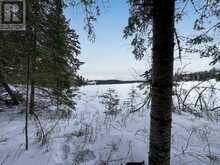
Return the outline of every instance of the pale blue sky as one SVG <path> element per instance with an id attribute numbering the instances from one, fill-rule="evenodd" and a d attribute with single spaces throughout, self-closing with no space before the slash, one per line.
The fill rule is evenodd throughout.
<path id="1" fill-rule="evenodd" d="M 98 17 L 98 21 L 95 25 L 96 37 L 95 43 L 91 43 L 87 38 L 87 35 L 83 28 L 83 17 L 82 12 L 78 9 L 67 8 L 65 11 L 67 18 L 71 18 L 71 26 L 76 30 L 80 37 L 80 40 L 82 51 L 80 59 L 86 63 L 81 67 L 80 73 L 87 78 L 92 79 L 139 79 L 138 74 L 142 74 L 144 71 L 146 66 L 149 65 L 149 61 L 146 59 L 142 61 L 136 61 L 132 53 L 131 52 L 132 50 L 130 46 L 129 41 L 122 38 L 123 34 L 123 28 L 126 26 L 128 17 L 128 5 L 125 0 L 121 1 L 112 1 L 111 6 L 110 6 L 104 10 L 100 17 Z"/>
<path id="2" fill-rule="evenodd" d="M 80 37 L 80 40 L 82 51 L 80 58 L 85 64 L 81 67 L 80 72 L 85 78 L 92 79 L 121 79 L 125 80 L 132 79 L 140 79 L 138 76 L 143 73 L 145 69 L 150 67 L 150 61 L 148 56 L 141 61 L 136 61 L 132 53 L 131 54 L 132 49 L 130 45 L 130 41 L 122 38 L 123 34 L 123 28 L 126 26 L 128 17 L 128 5 L 125 0 L 113 0 L 110 6 L 105 8 L 100 17 L 98 17 L 98 21 L 95 25 L 96 37 L 95 43 L 91 43 L 87 38 L 87 33 L 83 30 L 84 23 L 83 18 L 84 20 L 83 12 L 79 9 L 65 8 L 65 14 L 68 19 L 71 19 L 71 26 L 76 30 Z M 185 71 L 198 71 L 212 68 L 208 65 L 211 59 L 201 59 L 197 56 L 183 56 L 183 63 L 176 61 L 175 64 L 175 68 L 183 67 L 187 64 Z M 178 30 L 182 33 L 187 33 L 191 30 L 192 24 L 191 22 L 192 16 L 188 15 L 186 18 L 187 21 L 182 23 L 178 26 Z"/>

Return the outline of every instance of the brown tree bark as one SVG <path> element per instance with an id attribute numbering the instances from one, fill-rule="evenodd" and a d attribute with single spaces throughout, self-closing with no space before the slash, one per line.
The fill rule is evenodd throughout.
<path id="1" fill-rule="evenodd" d="M 175 0 L 154 0 L 153 3 L 153 55 L 152 78 L 152 83 L 151 92 L 152 96 L 151 113 L 150 141 L 149 156 L 149 165 L 170 165 L 170 153 L 171 137 L 172 105 L 172 96 L 173 78 L 174 44 L 174 20 L 175 4 Z"/>

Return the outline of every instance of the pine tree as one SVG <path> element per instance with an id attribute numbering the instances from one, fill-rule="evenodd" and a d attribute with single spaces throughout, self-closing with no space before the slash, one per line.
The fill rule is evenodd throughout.
<path id="1" fill-rule="evenodd" d="M 171 94 L 172 90 L 173 58 L 174 54 L 173 49 L 175 40 L 179 52 L 179 56 L 181 59 L 181 54 L 183 50 L 187 53 L 199 53 L 203 57 L 213 57 L 213 62 L 210 64 L 214 64 L 219 61 L 219 38 L 216 38 L 213 34 L 219 30 L 219 21 L 220 2 L 215 0 L 206 1 L 206 0 L 199 1 L 195 0 L 182 0 L 184 1 L 176 0 L 167 0 L 163 1 L 155 0 L 129 0 L 130 8 L 130 15 L 127 26 L 124 31 L 124 37 L 127 38 L 131 36 L 134 37 L 131 44 L 134 48 L 133 52 L 135 55 L 136 59 L 141 60 L 146 55 L 148 55 L 148 48 L 153 48 L 153 62 L 152 69 L 149 73 L 151 78 L 151 93 L 152 97 L 151 114 L 151 127 L 149 161 L 150 164 L 169 164 L 170 154 L 170 145 L 171 113 L 171 107 L 172 101 Z M 187 14 L 186 10 L 190 8 L 194 10 L 195 17 L 193 30 L 195 31 L 194 36 L 183 36 L 177 33 L 177 31 L 174 27 L 174 19 L 177 23 L 184 19 L 184 15 Z M 177 1 L 179 5 L 176 8 L 175 18 L 174 16 L 174 8 Z M 185 42 L 181 43 L 184 37 Z"/>
<path id="2" fill-rule="evenodd" d="M 80 47 L 78 39 L 78 35 L 76 34 L 74 30 L 70 29 L 68 21 L 67 22 L 63 13 L 64 2 L 61 0 L 54 0 L 50 5 L 50 12 L 47 17 L 48 19 L 47 35 L 47 39 L 46 43 L 47 43 L 48 52 L 49 52 L 47 57 L 43 63 L 45 63 L 44 68 L 44 72 L 51 76 L 47 79 L 44 79 L 44 83 L 48 86 L 53 89 L 53 91 L 57 98 L 57 105 L 64 103 L 68 104 L 71 99 L 65 94 L 64 90 L 70 89 L 70 87 L 75 85 L 78 76 L 77 73 L 79 67 L 82 63 L 78 60 L 78 56 L 80 53 Z"/>
<path id="3" fill-rule="evenodd" d="M 18 98 L 17 97 L 15 93 L 13 92 L 8 84 L 12 84 L 18 82 L 17 80 L 23 77 L 24 65 L 24 56 L 23 52 L 24 48 L 22 44 L 24 40 L 24 33 L 22 32 L 17 33 L 13 32 L 1 32 L 0 35 L 0 73 L 0 83 L 8 93 L 11 98 L 11 99 L 15 105 L 19 104 Z M 14 41 L 16 40 L 17 42 Z"/>
<path id="4" fill-rule="evenodd" d="M 153 43 L 153 58 L 151 79 L 151 94 L 152 98 L 151 105 L 151 120 L 150 137 L 149 160 L 150 165 L 170 165 L 170 153 L 171 131 L 171 119 L 172 91 L 172 86 L 174 51 L 174 6 L 175 0 L 166 0 L 162 1 L 158 0 L 152 0 L 147 1 L 141 0 L 130 0 L 131 9 L 130 10 L 130 17 L 128 22 L 128 26 L 126 27 L 124 32 L 126 38 L 134 35 L 134 38 L 132 42 L 134 49 L 133 53 L 135 54 L 136 59 L 142 59 L 147 52 L 147 48 Z M 146 41 L 149 41 L 150 45 L 146 46 Z M 153 27 L 153 33 L 151 30 Z"/>
<path id="5" fill-rule="evenodd" d="M 153 56 L 152 75 L 151 96 L 152 94 L 151 113 L 151 119 L 150 138 L 149 161 L 149 165 L 161 165 L 159 164 L 170 165 L 170 157 L 171 135 L 172 107 L 172 99 L 173 77 L 173 72 L 174 50 L 174 18 L 175 0 L 166 0 L 162 1 L 158 0 L 154 0 L 153 3 Z"/>
<path id="6" fill-rule="evenodd" d="M 30 82 L 31 88 L 30 107 L 31 113 L 34 109 L 34 105 L 35 87 L 45 87 L 54 89 L 53 95 L 59 95 L 66 99 L 68 103 L 71 99 L 66 97 L 64 91 L 68 89 L 72 86 L 76 86 L 81 85 L 82 81 L 77 72 L 81 64 L 84 64 L 78 60 L 78 56 L 80 53 L 80 45 L 78 40 L 78 36 L 74 30 L 70 28 L 70 26 L 63 13 L 63 9 L 64 5 L 63 1 L 53 0 L 49 1 L 39 0 L 30 0 L 28 3 L 27 14 L 28 12 L 27 28 L 27 32 L 1 34 L 0 47 L 0 64 L 2 77 L 4 77 L 4 81 L 13 84 L 26 84 L 26 79 L 27 57 L 30 57 Z"/>

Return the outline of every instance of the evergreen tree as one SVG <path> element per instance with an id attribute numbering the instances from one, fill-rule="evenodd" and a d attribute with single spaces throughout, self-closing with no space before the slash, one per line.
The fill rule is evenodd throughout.
<path id="1" fill-rule="evenodd" d="M 142 59 L 147 52 L 148 47 L 153 43 L 153 52 L 152 59 L 153 57 L 151 80 L 151 95 L 152 99 L 151 104 L 151 120 L 150 137 L 149 160 L 149 165 L 162 165 L 160 164 L 168 165 L 170 162 L 170 153 L 171 131 L 171 125 L 172 89 L 174 50 L 174 4 L 175 0 L 166 0 L 162 1 L 156 0 L 149 1 L 141 0 L 130 0 L 131 9 L 130 10 L 130 17 L 128 22 L 128 26 L 126 27 L 124 32 L 126 37 L 134 35 L 134 38 L 132 42 L 134 49 L 133 53 L 135 54 L 136 59 Z M 146 41 L 149 41 L 147 46 Z"/>
<path id="2" fill-rule="evenodd" d="M 81 85 L 82 81 L 77 72 L 81 64 L 84 64 L 78 60 L 78 56 L 80 53 L 80 45 L 78 40 L 78 36 L 74 30 L 70 28 L 70 26 L 63 13 L 64 3 L 63 1 L 55 0 L 46 1 L 42 0 L 29 0 L 27 7 L 27 32 L 1 34 L 0 47 L 1 55 L 0 57 L 1 77 L 4 77 L 4 81 L 13 84 L 19 83 L 23 85 L 26 81 L 27 57 L 30 57 L 30 82 L 31 88 L 30 107 L 31 113 L 34 109 L 34 105 L 35 87 L 46 87 L 53 90 L 53 94 L 66 100 L 70 101 L 71 99 L 67 97 L 64 92 L 72 86 L 76 86 Z"/>
<path id="3" fill-rule="evenodd" d="M 75 31 L 70 28 L 68 21 L 67 22 L 63 13 L 64 2 L 61 0 L 54 0 L 50 5 L 50 12 L 47 17 L 48 19 L 47 35 L 47 39 L 48 57 L 44 59 L 44 73 L 46 72 L 50 78 L 48 79 L 44 79 L 45 81 L 44 83 L 48 86 L 52 88 L 54 93 L 57 97 L 57 105 L 58 105 L 64 102 L 68 103 L 70 100 L 63 91 L 66 89 L 70 89 L 71 86 L 78 84 L 74 81 L 77 81 L 77 71 L 82 63 L 78 60 L 78 56 L 80 53 L 80 46 L 78 40 L 78 36 Z"/>
<path id="4" fill-rule="evenodd" d="M 200 53 L 201 57 L 213 56 L 213 63 L 219 62 L 219 40 L 215 37 L 210 35 L 210 33 L 219 29 L 219 21 L 215 22 L 219 19 L 220 3 L 216 0 L 205 1 L 189 0 L 167 0 L 163 1 L 155 0 L 129 0 L 130 8 L 130 16 L 128 22 L 128 26 L 124 29 L 125 38 L 132 36 L 134 36 L 131 44 L 134 48 L 133 52 L 136 58 L 140 60 L 148 53 L 147 49 L 152 47 L 153 51 L 152 55 L 153 61 L 152 69 L 150 77 L 151 77 L 151 94 L 152 98 L 151 113 L 151 126 L 150 141 L 149 164 L 169 164 L 170 154 L 170 146 L 171 114 L 172 97 L 171 96 L 172 91 L 173 63 L 174 51 L 173 53 L 174 40 L 179 51 L 179 58 L 183 50 L 187 53 Z M 179 35 L 174 27 L 174 14 L 175 14 L 175 19 L 177 23 L 184 18 L 186 8 L 194 9 L 195 15 L 194 27 L 193 28 L 196 32 L 193 37 Z M 179 4 L 176 8 L 176 14 L 174 11 L 175 1 Z M 184 44 L 181 43 L 182 38 L 186 39 Z"/>
<path id="5" fill-rule="evenodd" d="M 22 43 L 24 40 L 24 33 L 20 32 L 21 33 L 13 33 L 15 32 L 9 33 L 1 32 L 0 35 L 0 83 L 4 88 L 7 92 L 15 105 L 19 103 L 18 99 L 15 93 L 11 89 L 9 85 L 7 84 L 18 82 L 17 80 L 22 78 L 23 77 L 24 65 L 24 59 L 25 55 L 23 54 L 24 50 Z M 15 43 L 14 40 L 18 40 Z"/>

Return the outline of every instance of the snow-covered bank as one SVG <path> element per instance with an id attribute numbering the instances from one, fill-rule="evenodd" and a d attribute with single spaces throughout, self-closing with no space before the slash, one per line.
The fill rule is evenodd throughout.
<path id="1" fill-rule="evenodd" d="M 121 104 L 126 100 L 130 89 L 138 84 L 122 84 L 120 85 L 111 85 L 85 86 L 80 89 L 81 94 L 76 110 L 70 119 L 57 121 L 51 120 L 47 124 L 45 120 L 44 127 L 49 128 L 56 124 L 55 128 L 50 134 L 48 138 L 48 142 L 42 146 L 38 143 L 36 136 L 37 132 L 36 123 L 32 118 L 30 121 L 30 147 L 29 151 L 24 151 L 24 115 L 17 112 L 23 107 L 8 108 L 6 112 L 0 112 L 0 123 L 1 127 L 0 138 L 0 164 L 3 165 L 83 165 L 117 165 L 124 164 L 128 161 L 143 161 L 147 162 L 148 153 L 149 127 L 149 110 L 146 106 L 144 110 L 130 114 L 123 110 L 115 117 L 104 114 L 104 107 L 100 102 L 99 95 L 103 94 L 107 89 L 111 88 L 115 89 L 120 97 Z M 209 164 L 216 165 L 220 164 L 220 123 L 216 121 L 210 121 L 205 118 L 197 117 L 187 112 L 180 113 L 173 113 L 172 136 L 172 146 L 171 165 L 181 164 L 200 165 L 205 165 Z M 187 90 L 194 84 L 189 82 L 183 85 L 183 88 Z M 192 93 L 186 101 L 189 105 L 196 93 Z M 220 97 L 219 93 L 215 93 L 215 97 Z M 139 102 L 144 101 L 140 97 Z M 139 92 L 141 96 L 143 92 Z"/>

